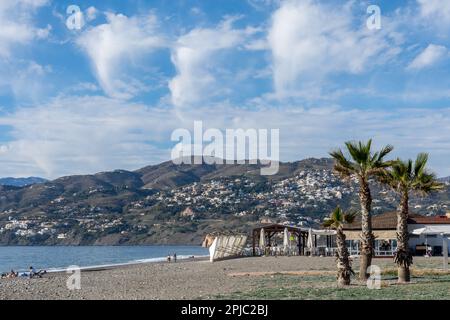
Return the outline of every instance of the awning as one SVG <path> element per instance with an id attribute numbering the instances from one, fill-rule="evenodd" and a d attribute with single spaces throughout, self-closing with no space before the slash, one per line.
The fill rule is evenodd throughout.
<path id="1" fill-rule="evenodd" d="M 412 231 L 412 234 L 419 235 L 440 235 L 438 234 L 450 235 L 450 226 L 448 225 L 435 225 L 431 226 L 428 226 L 421 228 L 416 229 Z"/>
<path id="2" fill-rule="evenodd" d="M 335 230 L 319 229 L 312 229 L 312 233 L 315 235 L 325 235 L 329 236 L 327 235 L 333 236 L 331 235 L 336 235 L 336 231 Z"/>

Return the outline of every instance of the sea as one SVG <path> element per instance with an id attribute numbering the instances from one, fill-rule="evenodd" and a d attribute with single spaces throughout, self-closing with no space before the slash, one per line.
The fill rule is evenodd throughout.
<path id="1" fill-rule="evenodd" d="M 42 269 L 51 272 L 64 271 L 69 267 L 76 266 L 81 268 L 100 267 L 106 267 L 131 264 L 166 261 L 168 255 L 172 255 L 176 253 L 178 259 L 188 259 L 193 257 L 203 257 L 209 254 L 208 249 L 198 246 L 0 246 L 0 272 L 8 272 L 12 269 L 16 271 L 27 271 L 31 265 L 38 270 Z"/>

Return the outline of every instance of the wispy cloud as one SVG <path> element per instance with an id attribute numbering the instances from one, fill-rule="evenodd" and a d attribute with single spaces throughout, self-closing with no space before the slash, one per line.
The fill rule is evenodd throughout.
<path id="1" fill-rule="evenodd" d="M 1 23 L 0 34 L 0 58 L 10 57 L 12 48 L 16 45 L 22 45 L 27 43 L 36 38 L 42 38 L 47 36 L 49 31 L 49 25 L 42 28 L 36 27 L 33 21 L 33 14 L 35 10 L 47 4 L 47 0 L 5 0 L 0 2 L 0 19 Z"/>
<path id="2" fill-rule="evenodd" d="M 431 44 L 422 51 L 422 52 L 418 54 L 412 62 L 408 65 L 408 69 L 413 70 L 418 70 L 433 66 L 435 64 L 443 59 L 449 55 L 448 49 L 444 46 Z"/>
<path id="3" fill-rule="evenodd" d="M 268 37 L 273 57 L 274 84 L 277 95 L 284 96 L 295 95 L 303 89 L 310 92 L 310 87 L 320 88 L 319 82 L 329 75 L 335 73 L 359 74 L 370 70 L 381 62 L 385 62 L 399 53 L 400 48 L 396 45 L 387 25 L 381 30 L 368 30 L 362 20 L 360 24 L 355 24 L 351 4 L 343 7 L 331 6 L 311 0 L 289 0 L 282 3 L 279 9 L 275 11 L 272 17 L 272 23 Z"/>
<path id="4" fill-rule="evenodd" d="M 70 174 L 94 172 L 117 168 L 132 169 L 169 158 L 169 151 L 153 146 L 168 136 L 171 128 L 176 127 L 172 122 L 175 117 L 169 112 L 139 104 L 125 103 L 120 100 L 97 96 L 69 96 L 55 98 L 49 103 L 27 108 L 22 108 L 0 119 L 0 125 L 11 127 L 10 135 L 14 138 L 9 142 L 1 145 L 2 175 L 18 175 L 31 174 L 52 177 Z M 22 167 L 24 163 L 28 164 L 27 168 Z"/>
<path id="5" fill-rule="evenodd" d="M 139 80 L 127 75 L 130 67 L 135 60 L 155 50 L 164 46 L 165 42 L 157 31 L 157 17 L 152 14 L 140 16 L 128 17 L 122 14 L 106 13 L 107 23 L 90 28 L 82 34 L 77 40 L 77 44 L 86 52 L 91 62 L 95 74 L 100 85 L 106 94 L 112 97 L 124 99 L 129 99 L 145 89 L 145 85 Z"/>
<path id="6" fill-rule="evenodd" d="M 1 23 L 0 30 L 0 92 L 6 92 L 15 97 L 16 101 L 21 103 L 26 102 L 32 102 L 46 94 L 49 85 L 44 82 L 45 75 L 51 72 L 51 67 L 47 65 L 42 65 L 26 54 L 29 48 L 38 41 L 45 41 L 49 36 L 53 26 L 47 23 L 40 26 L 36 18 L 37 11 L 49 3 L 45 0 L 6 0 L 0 2 L 0 19 Z"/>
<path id="7" fill-rule="evenodd" d="M 450 2 L 445 0 L 417 0 L 421 16 L 426 19 L 428 23 L 440 29 L 446 29 L 450 24 Z"/>
<path id="8" fill-rule="evenodd" d="M 177 74 L 169 83 L 172 101 L 175 106 L 180 107 L 188 107 L 200 101 L 207 101 L 207 99 L 219 91 L 223 83 L 217 84 L 213 70 L 218 68 L 217 63 L 217 55 L 222 51 L 232 49 L 236 50 L 247 38 L 255 32 L 253 28 L 241 29 L 232 28 L 236 17 L 229 17 L 214 28 L 197 28 L 180 37 L 173 46 L 172 53 L 172 61 L 177 70 Z"/>

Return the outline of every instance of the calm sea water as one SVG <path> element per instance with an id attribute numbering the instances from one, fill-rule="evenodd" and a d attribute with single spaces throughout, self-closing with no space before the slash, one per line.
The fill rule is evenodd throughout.
<path id="1" fill-rule="evenodd" d="M 22 246 L 10 246 L 6 247 L 0 247 L 0 272 L 5 272 L 12 269 L 22 271 L 26 271 L 31 265 L 37 269 L 55 270 L 67 268 L 69 266 L 76 265 L 81 267 L 100 266 L 106 266 L 127 263 L 162 261 L 170 254 L 176 253 L 179 259 L 186 258 L 192 256 L 203 256 L 208 255 L 208 249 L 197 246 L 63 246 L 30 247 Z"/>

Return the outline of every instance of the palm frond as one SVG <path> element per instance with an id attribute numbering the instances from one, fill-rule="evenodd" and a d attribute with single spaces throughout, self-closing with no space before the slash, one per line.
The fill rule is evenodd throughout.
<path id="1" fill-rule="evenodd" d="M 352 211 L 350 212 L 345 212 L 338 206 L 331 212 L 329 217 L 323 221 L 323 227 L 336 229 L 341 227 L 345 223 L 351 223 L 353 222 L 355 218 L 357 213 Z"/>
<path id="2" fill-rule="evenodd" d="M 339 174 L 342 178 L 347 178 L 351 176 L 357 176 L 361 179 L 368 181 L 369 178 L 373 176 L 383 175 L 385 170 L 392 165 L 392 161 L 384 161 L 384 157 L 393 150 L 393 146 L 389 145 L 383 147 L 380 151 L 372 152 L 372 139 L 369 139 L 366 143 L 362 142 L 349 141 L 345 142 L 346 150 L 348 154 L 348 158 L 340 149 L 328 153 L 336 160 L 334 168 L 335 172 Z"/>
<path id="3" fill-rule="evenodd" d="M 414 164 L 414 174 L 415 176 L 419 176 L 424 172 L 428 159 L 428 154 L 426 153 L 419 153 Z"/>
<path id="4" fill-rule="evenodd" d="M 389 170 L 386 170 L 387 173 L 379 178 L 379 181 L 388 185 L 398 192 L 410 192 L 410 191 L 424 195 L 441 189 L 445 186 L 438 182 L 435 175 L 426 170 L 426 166 L 428 159 L 428 154 L 424 153 L 419 153 L 414 163 L 411 159 L 406 160 L 406 161 L 398 159 L 393 162 Z"/>
<path id="5" fill-rule="evenodd" d="M 354 171 L 354 167 L 352 163 L 345 156 L 342 151 L 342 150 L 338 149 L 329 153 L 335 160 L 335 164 L 334 169 L 339 175 L 345 178 L 350 176 L 352 175 Z"/>
<path id="6" fill-rule="evenodd" d="M 357 215 L 357 212 L 351 211 L 344 214 L 344 219 L 343 219 L 345 223 L 349 223 L 349 224 L 353 223 Z"/>
<path id="7" fill-rule="evenodd" d="M 334 221 L 332 219 L 328 218 L 326 218 L 322 224 L 323 227 L 325 228 L 329 228 L 333 227 L 334 223 Z"/>
<path id="8" fill-rule="evenodd" d="M 380 162 L 382 162 L 385 156 L 389 154 L 389 153 L 393 151 L 394 147 L 391 145 L 385 145 L 387 146 L 383 147 L 379 153 L 378 160 Z"/>
<path id="9" fill-rule="evenodd" d="M 333 211 L 332 215 L 332 219 L 336 222 L 342 222 L 342 209 L 341 211 L 340 207 L 338 207 Z"/>
<path id="10" fill-rule="evenodd" d="M 350 155 L 353 160 L 360 165 L 366 163 L 370 155 L 370 151 L 368 154 L 366 146 L 363 146 L 362 141 L 357 143 L 353 141 L 349 141 L 345 143 L 345 144 Z"/>

